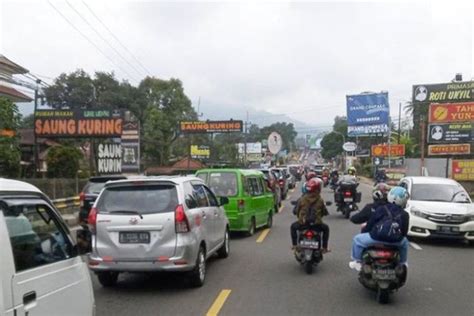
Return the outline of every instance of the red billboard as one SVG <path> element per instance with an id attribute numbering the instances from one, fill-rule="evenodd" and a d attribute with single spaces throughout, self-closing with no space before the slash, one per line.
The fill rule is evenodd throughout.
<path id="1" fill-rule="evenodd" d="M 371 153 L 373 157 L 385 157 L 389 156 L 389 146 L 390 148 L 390 156 L 399 157 L 405 156 L 405 145 L 403 144 L 391 144 L 390 146 L 387 144 L 380 144 L 378 145 L 372 145 L 371 148 Z"/>
<path id="2" fill-rule="evenodd" d="M 474 102 L 465 102 L 461 103 L 457 103 L 435 104 L 431 104 L 429 108 L 429 123 L 437 123 L 460 122 L 469 122 L 474 120 Z"/>

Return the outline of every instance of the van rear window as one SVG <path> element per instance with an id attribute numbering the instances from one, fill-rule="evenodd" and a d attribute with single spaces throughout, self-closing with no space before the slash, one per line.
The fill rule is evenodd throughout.
<path id="1" fill-rule="evenodd" d="M 237 186 L 237 177 L 235 173 L 229 172 L 221 172 L 217 173 L 210 173 L 209 186 L 216 196 L 225 196 L 225 197 L 237 195 L 238 191 Z"/>
<path id="2" fill-rule="evenodd" d="M 112 187 L 105 189 L 101 196 L 97 206 L 99 213 L 126 213 L 127 211 L 136 212 L 143 214 L 152 214 L 169 212 L 173 212 L 178 204 L 178 200 L 176 188 L 174 185 L 136 185 L 132 186 L 124 186 Z"/>

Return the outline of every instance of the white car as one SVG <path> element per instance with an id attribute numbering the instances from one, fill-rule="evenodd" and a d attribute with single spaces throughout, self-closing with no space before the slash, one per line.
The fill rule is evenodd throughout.
<path id="1" fill-rule="evenodd" d="M 474 243 L 474 205 L 465 189 L 457 182 L 451 179 L 435 177 L 406 177 L 401 180 L 399 185 L 407 189 L 410 195 L 406 210 L 410 213 L 409 229 L 408 236 L 427 238 L 438 238 L 467 240 Z"/>
<path id="2" fill-rule="evenodd" d="M 82 259 L 66 225 L 50 200 L 36 187 L 24 182 L 0 178 L 0 315 L 93 315 L 95 311 L 95 305 L 90 273 Z"/>

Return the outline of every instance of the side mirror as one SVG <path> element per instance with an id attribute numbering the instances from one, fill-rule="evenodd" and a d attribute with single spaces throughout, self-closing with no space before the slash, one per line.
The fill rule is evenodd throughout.
<path id="1" fill-rule="evenodd" d="M 92 239 L 92 235 L 90 230 L 84 226 L 82 228 L 76 231 L 76 242 L 77 250 L 79 255 L 83 255 L 91 252 L 92 248 L 92 244 L 91 243 Z"/>
<path id="2" fill-rule="evenodd" d="M 291 203 L 290 201 L 291 205 L 295 205 L 293 206 L 297 205 L 297 201 L 291 201 Z"/>
<path id="3" fill-rule="evenodd" d="M 331 206 L 332 204 L 332 202 L 330 201 L 326 201 L 325 204 L 327 206 Z"/>
<path id="4" fill-rule="evenodd" d="M 228 197 L 220 197 L 220 206 L 221 206 L 229 204 L 229 200 Z"/>

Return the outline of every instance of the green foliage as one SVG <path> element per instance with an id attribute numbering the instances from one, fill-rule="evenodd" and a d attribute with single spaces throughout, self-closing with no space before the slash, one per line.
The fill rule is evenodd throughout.
<path id="1" fill-rule="evenodd" d="M 20 125 L 20 128 L 26 129 L 30 128 L 34 128 L 34 114 L 30 114 L 22 118 Z"/>
<path id="2" fill-rule="evenodd" d="M 69 74 L 63 73 L 57 78 L 55 79 L 54 84 L 44 89 L 45 96 L 49 105 L 56 109 L 68 107 L 72 109 L 83 108 L 90 108 L 95 105 L 94 90 L 95 90 L 92 78 L 83 70 L 79 69 Z"/>
<path id="3" fill-rule="evenodd" d="M 20 165 L 21 155 L 17 136 L 11 137 L 4 137 L 0 136 L 0 176 L 14 177 L 18 177 L 20 170 Z M 7 98 L 0 97 L 0 130 L 5 129 L 9 129 L 15 131 L 20 127 L 21 117 L 17 106 Z"/>
<path id="4" fill-rule="evenodd" d="M 347 133 L 347 118 L 343 117 L 336 116 L 334 120 L 333 129 L 334 132 L 329 133 L 324 136 L 321 142 L 321 148 L 322 146 L 321 154 L 323 158 L 328 160 L 334 158 L 343 152 L 342 146 L 344 142 L 344 138 L 346 137 Z"/>
<path id="5" fill-rule="evenodd" d="M 68 146 L 57 146 L 51 148 L 48 152 L 46 160 L 48 167 L 47 174 L 49 178 L 74 178 L 76 175 L 79 168 L 80 159 L 82 158 L 82 154 L 80 150 L 74 147 Z"/>

